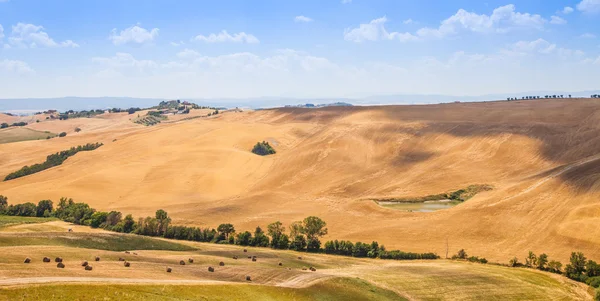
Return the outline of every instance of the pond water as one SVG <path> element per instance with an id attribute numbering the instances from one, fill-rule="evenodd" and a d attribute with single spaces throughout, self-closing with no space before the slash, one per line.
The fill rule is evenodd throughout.
<path id="1" fill-rule="evenodd" d="M 461 203 L 461 202 L 446 200 L 442 200 L 438 201 L 431 201 L 416 203 L 411 203 L 389 202 L 378 202 L 378 204 L 384 207 L 399 210 L 417 212 L 430 212 L 447 209 L 451 208 Z"/>

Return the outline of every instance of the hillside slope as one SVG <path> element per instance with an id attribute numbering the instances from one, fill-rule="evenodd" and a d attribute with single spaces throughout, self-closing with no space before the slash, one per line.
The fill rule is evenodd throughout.
<path id="1" fill-rule="evenodd" d="M 470 253 L 505 262 L 512 256 L 524 257 L 528 250 L 548 253 L 551 258 L 566 260 L 572 250 L 584 251 L 588 257 L 600 259 L 600 210 L 599 195 L 600 149 L 600 101 L 579 99 L 447 104 L 420 106 L 334 107 L 319 109 L 283 109 L 248 112 L 225 112 L 215 118 L 191 120 L 145 128 L 129 125 L 100 128 L 65 138 L 0 145 L 1 177 L 25 164 L 40 162 L 50 153 L 88 142 L 104 142 L 105 146 L 95 151 L 78 154 L 59 166 L 43 172 L 0 184 L 0 192 L 13 201 L 31 201 L 68 196 L 103 210 L 116 209 L 139 216 L 153 213 L 158 207 L 167 210 L 176 223 L 215 226 L 222 222 L 231 222 L 240 230 L 249 230 L 279 219 L 286 224 L 314 214 L 327 221 L 331 238 L 370 241 L 375 239 L 389 247 L 412 251 L 434 251 L 445 255 L 447 238 L 452 252 L 465 247 Z M 380 207 L 366 198 L 422 196 L 464 188 L 472 184 L 489 184 L 496 187 L 452 209 L 430 213 L 403 212 Z M 249 151 L 256 142 L 265 140 L 275 146 L 278 154 L 265 157 L 256 156 Z"/>

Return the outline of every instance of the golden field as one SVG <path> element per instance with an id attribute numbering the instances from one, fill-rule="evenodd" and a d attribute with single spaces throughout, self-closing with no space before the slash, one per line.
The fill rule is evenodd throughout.
<path id="1" fill-rule="evenodd" d="M 219 223 L 232 222 L 239 232 L 280 220 L 286 225 L 310 215 L 319 216 L 328 223 L 329 235 L 324 239 L 375 240 L 390 249 L 445 254 L 448 239 L 451 254 L 464 247 L 470 254 L 505 263 L 514 256 L 524 258 L 529 250 L 566 262 L 571 251 L 583 251 L 589 259 L 600 260 L 600 206 L 599 200 L 600 144 L 600 101 L 590 99 L 550 100 L 447 104 L 412 106 L 337 107 L 317 109 L 290 108 L 242 112 L 226 111 L 216 116 L 162 123 L 151 127 L 134 124 L 127 113 L 106 114 L 91 118 L 43 121 L 25 127 L 40 131 L 67 132 L 66 138 L 0 144 L 0 178 L 26 165 L 43 162 L 48 154 L 86 143 L 103 142 L 104 146 L 94 151 L 79 153 L 60 166 L 32 175 L 0 183 L 0 194 L 8 196 L 11 203 L 70 197 L 100 210 L 118 210 L 137 217 L 151 215 L 158 209 L 165 209 L 177 224 L 217 227 Z M 425 196 L 464 188 L 472 184 L 489 184 L 495 187 L 451 209 L 429 213 L 405 212 L 382 207 L 367 199 L 372 198 Z M 278 153 L 264 158 L 249 152 L 255 143 L 264 140 L 273 144 Z M 78 133 L 72 132 L 76 126 L 83 130 Z"/>

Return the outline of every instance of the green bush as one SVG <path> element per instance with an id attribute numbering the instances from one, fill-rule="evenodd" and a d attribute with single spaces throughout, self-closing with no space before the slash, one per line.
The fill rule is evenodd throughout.
<path id="1" fill-rule="evenodd" d="M 595 295 L 595 301 L 600 301 L 600 289 L 597 289 Z"/>
<path id="2" fill-rule="evenodd" d="M 59 137 L 64 137 L 68 134 L 65 132 L 61 132 L 59 135 Z"/>
<path id="3" fill-rule="evenodd" d="M 600 276 L 595 276 L 597 277 L 591 277 L 586 280 L 586 284 L 587 284 L 595 288 L 600 288 Z"/>
<path id="4" fill-rule="evenodd" d="M 264 142 L 257 142 L 257 144 L 253 147 L 252 151 L 253 153 L 258 155 L 263 156 L 274 154 L 277 152 L 273 149 L 268 142 L 262 141 Z"/>

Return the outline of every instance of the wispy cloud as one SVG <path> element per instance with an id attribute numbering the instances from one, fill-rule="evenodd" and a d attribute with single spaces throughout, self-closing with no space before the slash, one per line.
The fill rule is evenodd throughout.
<path id="1" fill-rule="evenodd" d="M 70 47 L 75 48 L 80 46 L 71 40 L 66 40 L 62 42 L 57 42 L 52 39 L 45 30 L 43 26 L 38 26 L 33 24 L 23 23 L 17 23 L 17 25 L 12 26 L 12 30 L 11 35 L 8 39 L 9 44 L 16 47 L 32 48 L 41 47 Z"/>
<path id="2" fill-rule="evenodd" d="M 157 37 L 159 33 L 159 29 L 155 28 L 148 30 L 137 25 L 135 25 L 120 31 L 121 32 L 117 33 L 117 28 L 113 29 L 109 38 L 115 45 L 119 45 L 131 43 L 134 44 L 143 44 L 152 42 Z"/>
<path id="3" fill-rule="evenodd" d="M 294 19 L 295 22 L 305 22 L 303 23 L 311 22 L 314 20 L 310 18 L 302 15 L 299 16 L 296 16 Z"/>
<path id="4" fill-rule="evenodd" d="M 224 30 L 217 34 L 211 34 L 207 36 L 203 35 L 198 35 L 192 38 L 193 41 L 199 41 L 209 43 L 221 43 L 225 42 L 244 43 L 252 44 L 259 43 L 259 40 L 254 35 L 243 32 L 238 33 L 230 34 L 225 30 Z"/>
<path id="5" fill-rule="evenodd" d="M 600 13 L 600 0 L 583 0 L 576 6 L 578 10 L 583 12 L 586 13 Z"/>

